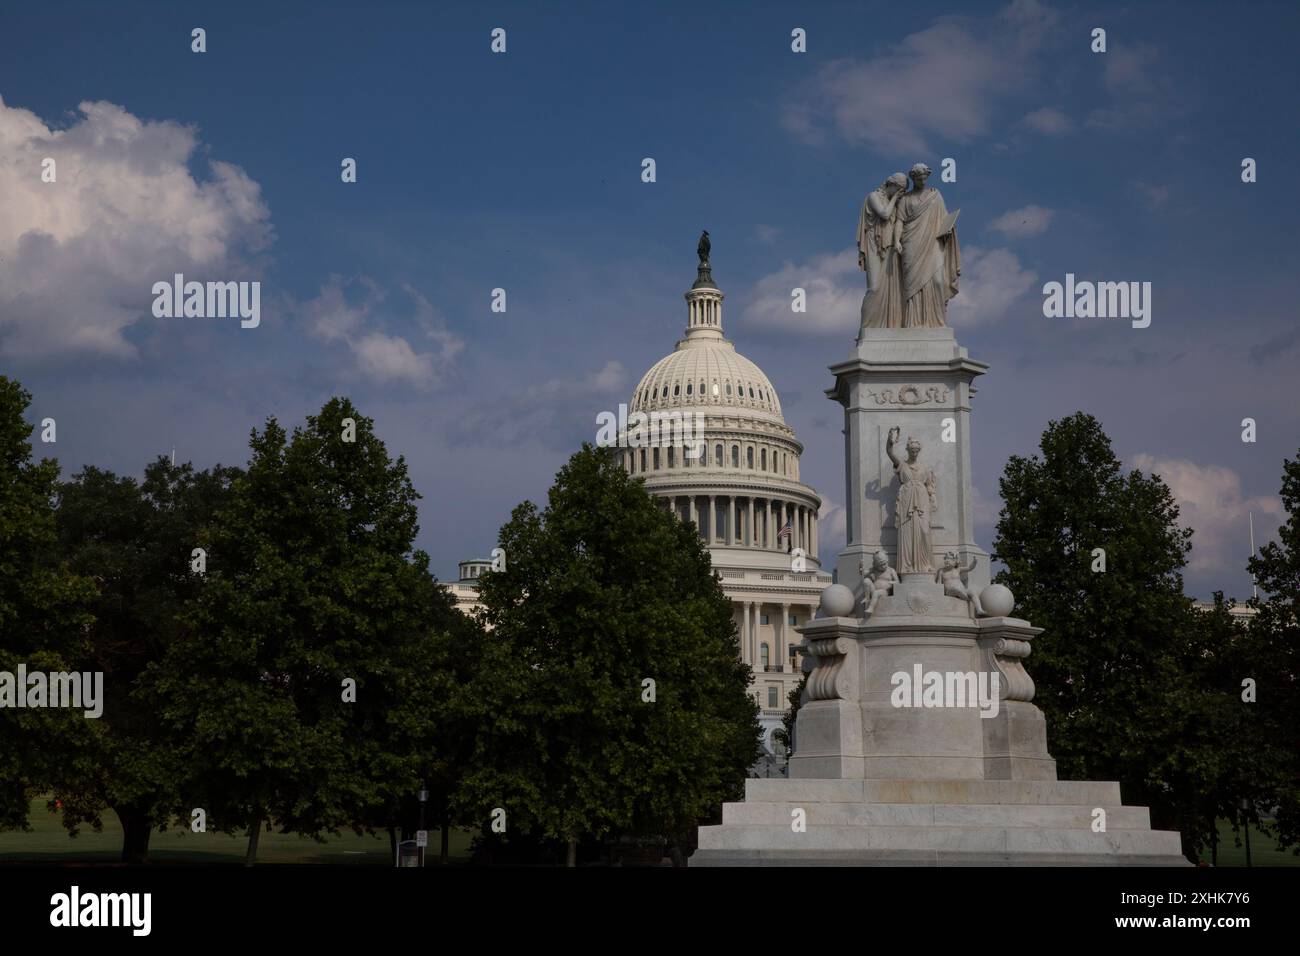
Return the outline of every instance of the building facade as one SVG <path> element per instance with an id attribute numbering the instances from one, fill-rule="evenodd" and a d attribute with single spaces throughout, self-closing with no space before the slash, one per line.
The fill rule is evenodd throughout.
<path id="1" fill-rule="evenodd" d="M 794 629 L 816 615 L 821 591 L 833 580 L 818 561 L 818 516 L 821 500 L 814 490 L 800 480 L 801 444 L 783 418 L 779 398 L 767 376 L 722 336 L 722 293 L 714 283 L 704 246 L 695 283 L 686 294 L 688 321 L 683 340 L 644 374 L 628 406 L 629 427 L 642 415 L 655 423 L 695 422 L 703 429 L 680 442 L 651 426 L 651 447 L 635 447 L 627 431 L 620 437 L 634 447 L 623 448 L 623 467 L 640 478 L 665 509 L 694 524 L 712 554 L 712 564 L 733 607 L 742 660 L 753 669 L 752 692 L 760 708 L 766 748 L 778 750 L 771 737 L 788 708 L 788 695 L 803 676 L 796 649 L 801 639 Z"/>

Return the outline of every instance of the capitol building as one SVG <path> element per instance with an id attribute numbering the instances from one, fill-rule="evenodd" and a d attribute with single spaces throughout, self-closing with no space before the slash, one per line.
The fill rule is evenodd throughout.
<path id="1" fill-rule="evenodd" d="M 713 567 L 734 610 L 742 660 L 753 669 L 752 693 L 759 705 L 765 748 L 777 751 L 770 734 L 781 726 L 790 693 L 802 676 L 796 649 L 802 638 L 793 629 L 815 616 L 822 590 L 833 581 L 818 560 L 819 495 L 800 480 L 800 458 L 803 448 L 782 415 L 779 397 L 765 373 L 723 337 L 722 293 L 714 283 L 704 245 L 696 280 L 686 295 L 687 324 L 683 338 L 644 374 L 629 402 L 629 420 L 640 411 L 651 417 L 674 413 L 703 423 L 702 449 L 695 435 L 691 456 L 663 441 L 659 447 L 624 448 L 623 464 L 666 509 L 695 525 L 711 553 Z"/>
<path id="2" fill-rule="evenodd" d="M 624 468 L 642 480 L 664 509 L 695 525 L 711 554 L 712 565 L 733 608 L 742 661 L 752 668 L 751 693 L 760 709 L 764 748 L 775 754 L 782 748 L 772 738 L 788 709 L 788 696 L 803 676 L 797 648 L 802 639 L 794 629 L 816 616 L 822 590 L 833 580 L 821 567 L 818 555 L 819 495 L 800 480 L 800 458 L 803 448 L 782 415 L 779 397 L 765 373 L 723 337 L 722 293 L 713 282 L 706 252 L 702 252 L 696 280 L 686 295 L 687 323 L 683 339 L 644 374 L 629 402 L 629 420 L 641 413 L 649 418 L 698 421 L 704 430 L 685 444 L 664 433 L 652 447 L 627 447 L 622 450 Z M 458 582 L 445 585 L 462 611 L 471 615 L 478 607 L 477 577 L 491 568 L 489 558 L 461 562 Z"/>

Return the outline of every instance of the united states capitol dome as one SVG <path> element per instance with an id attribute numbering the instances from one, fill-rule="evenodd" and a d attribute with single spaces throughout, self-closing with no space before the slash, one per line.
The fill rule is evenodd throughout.
<path id="1" fill-rule="evenodd" d="M 784 424 L 779 399 L 769 379 L 757 365 L 736 351 L 734 345 L 723 337 L 721 323 L 721 302 L 724 296 L 713 284 L 710 266 L 702 263 L 696 283 L 686 297 L 688 302 L 688 325 L 685 338 L 678 342 L 674 351 L 653 365 L 645 374 L 635 390 L 629 408 L 634 412 L 704 409 L 722 413 L 729 408 L 744 412 L 749 417 Z"/>

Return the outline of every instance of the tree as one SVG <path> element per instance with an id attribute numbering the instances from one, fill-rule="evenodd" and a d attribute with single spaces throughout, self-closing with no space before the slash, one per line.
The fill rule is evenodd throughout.
<path id="1" fill-rule="evenodd" d="M 285 831 L 311 835 L 396 823 L 395 816 L 439 758 L 436 715 L 450 678 L 439 665 L 455 606 L 428 572 L 428 555 L 414 549 L 417 498 L 402 457 L 392 461 L 372 425 L 347 399 L 334 398 L 290 436 L 273 418 L 252 435 L 248 471 L 235 482 L 231 505 L 219 512 L 207 537 L 208 571 L 181 638 L 150 674 L 166 721 L 192 741 L 189 758 L 198 770 L 196 789 L 217 829 L 249 831 L 248 865 L 253 864 L 263 826 L 274 820 Z"/>
<path id="2" fill-rule="evenodd" d="M 1119 779 L 1127 801 L 1150 805 L 1155 826 L 1183 826 L 1185 851 L 1194 852 L 1205 832 L 1204 813 L 1217 775 L 1199 764 L 1213 748 L 1197 737 L 1196 717 L 1207 712 L 1203 685 L 1189 662 L 1199 662 L 1207 627 L 1182 592 L 1182 575 L 1192 532 L 1177 526 L 1178 509 L 1167 486 L 1157 476 L 1123 471 L 1098 421 L 1081 412 L 1049 425 L 1041 440 L 1042 457 L 1011 457 L 1000 483 L 1003 500 L 994 545 L 995 557 L 1006 565 L 995 579 L 1013 589 L 1020 615 L 1046 631 L 1034 641 L 1029 667 L 1038 690 L 1035 700 L 1047 717 L 1050 748 L 1065 779 Z"/>
<path id="3" fill-rule="evenodd" d="M 495 808 L 505 810 L 508 830 L 568 844 L 568 865 L 575 865 L 578 841 L 631 834 L 679 839 L 726 800 L 739 798 L 748 766 L 758 757 L 760 732 L 747 669 L 741 662 L 731 607 L 711 569 L 710 558 L 694 528 L 663 509 L 620 465 L 610 450 L 585 446 L 559 471 L 542 512 L 531 501 L 519 505 L 499 534 L 507 565 L 480 578 L 485 624 L 481 665 L 466 691 L 479 719 L 472 757 L 456 799 L 460 812 L 486 830 Z"/>
<path id="4" fill-rule="evenodd" d="M 1300 524 L 1300 454 L 1283 462 L 1281 497 L 1287 517 L 1275 540 L 1264 545 L 1248 565 L 1266 599 L 1252 602 L 1259 611 L 1248 626 L 1236 682 L 1254 680 L 1257 701 L 1251 707 L 1261 745 L 1248 775 L 1267 792 L 1247 795 L 1253 798 L 1250 814 L 1257 819 L 1259 810 L 1276 809 L 1272 831 L 1281 846 L 1300 848 L 1300 751 L 1295 742 L 1300 720 Z"/>
<path id="5" fill-rule="evenodd" d="M 57 518 L 59 549 L 73 570 L 95 581 L 97 594 L 90 606 L 95 618 L 80 669 L 102 672 L 107 706 L 95 726 L 94 749 L 80 764 L 67 766 L 54 787 L 63 809 L 63 823 L 73 834 L 83 822 L 99 828 L 102 809 L 111 806 L 123 826 L 123 862 L 145 863 L 152 829 L 164 826 L 183 799 L 186 773 L 182 744 L 169 738 L 159 720 L 155 702 L 136 685 L 149 663 L 160 661 L 178 632 L 181 615 L 198 593 L 202 577 L 191 570 L 191 555 L 213 515 L 227 504 L 238 469 L 220 467 L 204 471 L 160 457 L 146 467 L 143 481 L 88 466 L 61 487 Z"/>
<path id="6" fill-rule="evenodd" d="M 806 689 L 808 676 L 805 672 L 801 677 L 799 683 L 791 689 L 787 696 L 788 708 L 782 719 L 782 727 L 773 732 L 773 739 L 785 746 L 792 756 L 794 750 L 794 746 L 797 742 L 795 732 L 798 713 L 803 703 L 803 696 Z"/>
<path id="7" fill-rule="evenodd" d="M 86 607 L 93 593 L 92 582 L 72 572 L 58 560 L 54 511 L 59 469 L 54 459 L 32 460 L 31 425 L 23 418 L 32 398 L 18 383 L 0 375 L 0 673 L 16 676 L 20 663 L 31 673 L 70 670 L 69 662 L 81 657 L 90 616 Z M 94 721 L 84 717 L 82 712 L 64 708 L 6 709 L 0 710 L 0 828 L 26 828 L 31 795 L 44 791 L 63 766 L 76 759 L 89 740 Z M 14 687 L 15 693 L 25 693 L 26 687 Z"/>

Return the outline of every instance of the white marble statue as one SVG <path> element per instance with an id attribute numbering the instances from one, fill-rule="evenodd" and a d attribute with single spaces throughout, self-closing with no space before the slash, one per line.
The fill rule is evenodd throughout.
<path id="1" fill-rule="evenodd" d="M 888 563 L 888 557 L 885 551 L 879 549 L 873 556 L 871 569 L 868 573 L 860 561 L 858 569 L 862 578 L 862 587 L 864 607 L 862 617 L 871 617 L 880 598 L 892 594 L 893 586 L 900 581 L 898 574 Z"/>
<path id="2" fill-rule="evenodd" d="M 945 328 L 947 302 L 957 294 L 961 263 L 955 223 L 960 211 L 949 214 L 940 191 L 925 184 L 932 171 L 925 163 L 918 163 L 909 171 L 913 189 L 904 194 L 899 187 L 900 174 L 894 174 L 866 198 L 860 213 L 858 228 L 859 266 L 866 272 L 869 289 L 861 307 L 861 328 Z"/>
<path id="3" fill-rule="evenodd" d="M 861 311 L 862 328 L 901 327 L 903 311 L 902 288 L 899 263 L 899 225 L 896 215 L 896 202 L 907 188 L 908 178 L 901 172 L 892 175 L 866 197 L 861 208 L 857 233 L 859 267 L 866 272 L 868 291 L 864 296 Z"/>
<path id="4" fill-rule="evenodd" d="M 946 595 L 965 600 L 976 618 L 985 616 L 979 597 L 969 585 L 967 576 L 977 565 L 976 559 L 972 558 L 967 567 L 962 567 L 958 555 L 954 552 L 948 552 L 945 556 L 942 567 L 935 574 L 936 583 L 942 584 Z"/>
<path id="5" fill-rule="evenodd" d="M 900 436 L 900 428 L 896 426 L 888 432 L 886 451 L 895 469 L 899 483 L 896 504 L 896 525 L 898 533 L 898 568 L 901 573 L 934 571 L 931 559 L 931 516 L 937 509 L 936 478 L 933 471 L 918 463 L 921 443 L 910 436 L 906 446 L 907 460 L 900 458 L 895 448 Z"/>

